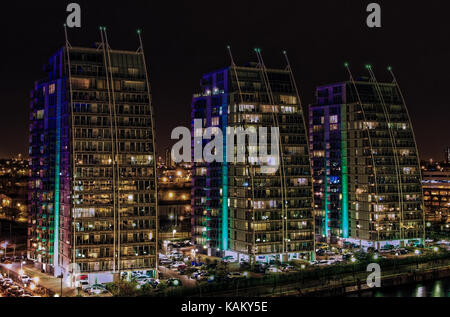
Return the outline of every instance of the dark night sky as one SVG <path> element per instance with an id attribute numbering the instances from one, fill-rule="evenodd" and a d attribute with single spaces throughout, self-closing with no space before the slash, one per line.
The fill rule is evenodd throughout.
<path id="1" fill-rule="evenodd" d="M 386 65 L 392 65 L 404 92 L 414 123 L 422 158 L 442 159 L 444 146 L 450 146 L 450 104 L 448 95 L 450 70 L 450 22 L 447 1 L 429 0 L 425 2 L 407 1 L 377 2 L 382 5 L 382 28 L 377 30 L 366 28 L 366 5 L 372 1 L 345 0 L 323 1 L 267 1 L 257 0 L 197 1 L 133 1 L 49 1 L 17 1 L 7 5 L 2 1 L 0 21 L 1 56 L 0 63 L 0 102 L 2 109 L 0 119 L 0 157 L 27 152 L 29 93 L 34 81 L 43 77 L 42 66 L 50 55 L 64 44 L 62 25 L 66 18 L 65 8 L 69 2 L 78 2 L 82 8 L 82 28 L 69 30 L 71 45 L 90 45 L 99 39 L 98 25 L 108 26 L 111 47 L 118 49 L 137 49 L 138 45 L 135 29 L 142 28 L 150 73 L 157 125 L 157 140 L 160 153 L 169 145 L 170 133 L 175 126 L 189 126 L 191 95 L 198 90 L 201 74 L 229 64 L 225 46 L 230 43 L 238 65 L 254 60 L 253 47 L 262 47 L 266 65 L 275 67 L 284 66 L 281 50 L 288 50 L 303 101 L 305 105 L 314 102 L 314 86 L 348 79 L 342 63 L 349 61 L 355 74 L 365 74 L 364 63 L 372 63 L 379 80 L 388 79 Z"/>

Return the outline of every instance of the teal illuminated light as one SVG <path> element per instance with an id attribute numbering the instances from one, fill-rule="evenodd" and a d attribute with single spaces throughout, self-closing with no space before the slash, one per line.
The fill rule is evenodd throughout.
<path id="1" fill-rule="evenodd" d="M 345 105 L 342 105 L 341 112 L 341 158 L 342 180 L 342 232 L 343 238 L 349 238 L 349 225 L 348 202 L 348 170 L 347 147 L 347 126 L 346 119 L 347 117 Z"/>
<path id="2" fill-rule="evenodd" d="M 222 176 L 222 229 L 221 227 L 222 235 L 221 248 L 224 252 L 228 250 L 228 176 L 227 139 L 228 113 L 228 106 L 226 101 L 222 108 L 222 131 L 224 131 L 223 144 L 223 153 Z"/>
<path id="3" fill-rule="evenodd" d="M 329 218 L 329 213 L 328 202 L 329 198 L 328 191 L 328 172 L 327 155 L 327 151 L 325 150 L 324 159 L 324 165 L 325 169 L 324 178 L 324 191 L 325 195 L 324 206 L 324 214 L 325 212 L 323 227 L 323 235 L 328 238 L 328 234 L 329 226 L 328 228 Z M 325 145 L 325 149 L 328 148 Z M 326 145 L 326 141 L 325 139 L 325 143 Z"/>
<path id="4" fill-rule="evenodd" d="M 54 226 L 53 257 L 54 259 L 53 262 L 55 268 L 59 265 L 59 235 L 60 201 L 60 177 L 61 169 L 60 165 L 61 133 L 61 109 L 62 87 L 61 78 L 57 82 L 57 96 L 56 123 L 56 148 L 55 171 L 55 194 L 54 217 Z"/>

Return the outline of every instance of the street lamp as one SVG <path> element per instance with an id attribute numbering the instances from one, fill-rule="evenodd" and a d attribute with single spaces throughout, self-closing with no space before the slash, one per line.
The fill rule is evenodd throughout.
<path id="1" fill-rule="evenodd" d="M 8 270 L 8 278 L 10 278 L 10 270 L 12 269 L 12 265 L 11 264 L 7 264 L 6 267 Z"/>
<path id="2" fill-rule="evenodd" d="M 356 277 L 356 262 L 357 260 L 354 256 L 353 258 L 352 256 L 351 261 L 353 264 L 353 276 L 355 280 Z"/>
<path id="3" fill-rule="evenodd" d="M 5 241 L 3 245 L 1 246 L 3 246 L 5 251 L 4 250 L 5 257 L 6 259 L 7 255 L 7 249 L 8 241 Z"/>

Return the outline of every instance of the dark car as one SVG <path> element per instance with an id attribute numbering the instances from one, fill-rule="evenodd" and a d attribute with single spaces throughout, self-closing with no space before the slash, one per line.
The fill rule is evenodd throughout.
<path id="1" fill-rule="evenodd" d="M 246 262 L 241 262 L 240 267 L 241 269 L 246 270 L 250 269 L 251 267 L 250 263 Z"/>
<path id="2" fill-rule="evenodd" d="M 353 255 L 351 254 L 344 254 L 343 256 L 343 260 L 350 260 L 351 259 Z"/>
<path id="3" fill-rule="evenodd" d="M 319 249 L 316 253 L 317 256 L 324 256 L 325 254 L 325 250 L 321 249 Z"/>
<path id="4" fill-rule="evenodd" d="M 266 267 L 268 266 L 261 264 L 255 264 L 253 271 L 256 273 L 259 273 L 264 274 L 266 270 Z"/>

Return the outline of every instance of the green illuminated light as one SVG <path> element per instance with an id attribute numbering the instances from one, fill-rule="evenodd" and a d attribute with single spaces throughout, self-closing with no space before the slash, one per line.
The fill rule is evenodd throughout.
<path id="1" fill-rule="evenodd" d="M 224 149 L 223 154 L 224 159 L 222 165 L 222 225 L 222 229 L 221 227 L 222 235 L 221 248 L 224 252 L 228 250 L 228 231 L 229 227 L 228 216 L 228 160 L 227 153 L 228 155 L 227 140 L 227 134 L 225 133 L 223 140 L 223 145 Z M 226 131 L 228 124 L 228 106 L 226 101 L 223 106 L 222 113 L 222 123 L 224 131 Z"/>
<path id="2" fill-rule="evenodd" d="M 61 80 L 58 80 L 57 84 L 58 90 L 57 98 L 56 121 L 56 148 L 55 171 L 55 194 L 54 217 L 54 228 L 53 251 L 53 264 L 55 267 L 59 266 L 59 232 L 60 210 L 60 191 L 61 157 L 60 153 L 61 147 L 61 119 L 62 111 L 61 113 L 62 99 L 61 87 L 62 85 Z"/>
<path id="3" fill-rule="evenodd" d="M 348 188 L 348 177 L 347 140 L 347 124 L 345 118 L 347 118 L 347 114 L 345 106 L 343 104 L 341 111 L 341 157 L 342 179 L 342 208 L 341 206 L 342 214 L 342 238 L 349 238 L 349 221 L 348 198 L 349 191 Z"/>

